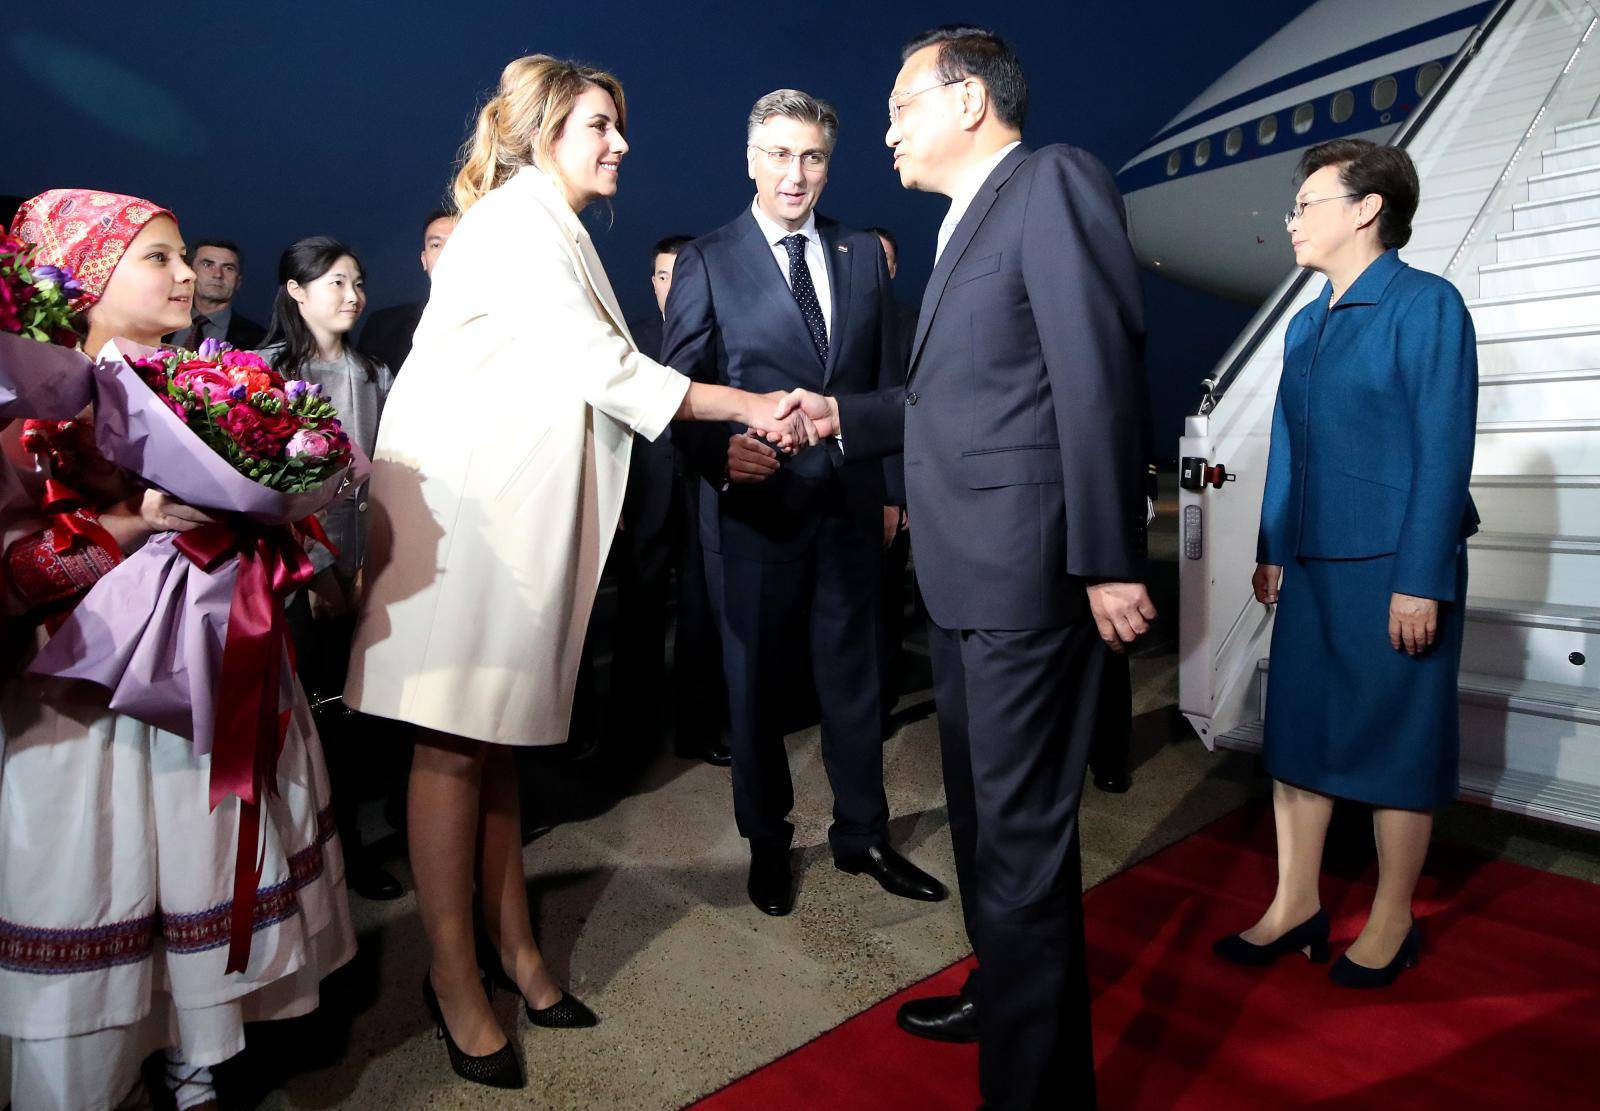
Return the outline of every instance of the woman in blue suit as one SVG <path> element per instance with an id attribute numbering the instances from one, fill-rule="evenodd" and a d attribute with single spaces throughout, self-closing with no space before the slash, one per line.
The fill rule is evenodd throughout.
<path id="1" fill-rule="evenodd" d="M 1329 974 L 1345 987 L 1385 987 L 1418 958 L 1419 936 L 1410 905 L 1431 835 L 1433 810 L 1456 797 L 1459 741 L 1457 685 L 1466 592 L 1466 540 L 1479 520 L 1468 491 L 1475 434 L 1477 378 L 1474 329 L 1461 295 L 1447 280 L 1409 268 L 1396 253 L 1408 240 L 1419 189 L 1415 168 L 1404 151 L 1357 140 L 1336 140 L 1308 149 L 1299 167 L 1301 187 L 1287 222 L 1298 263 L 1327 277 L 1323 292 L 1290 322 L 1275 412 L 1253 587 L 1258 601 L 1279 606 L 1272 639 L 1263 760 L 1273 778 L 1279 883 L 1272 904 L 1252 927 L 1216 942 L 1217 955 L 1241 964 L 1265 964 L 1292 950 L 1327 960 L 1329 923 L 1317 892 L 1323 844 L 1335 797 L 1373 805 L 1380 877 L 1367 925 Z"/>

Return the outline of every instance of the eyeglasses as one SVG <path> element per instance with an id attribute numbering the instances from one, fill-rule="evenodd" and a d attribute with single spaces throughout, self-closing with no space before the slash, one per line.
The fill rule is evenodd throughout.
<path id="1" fill-rule="evenodd" d="M 898 125 L 903 108 L 912 100 L 926 92 L 964 82 L 966 78 L 962 77 L 922 88 L 908 93 L 893 95 L 888 98 L 888 112 L 891 126 Z"/>
<path id="2" fill-rule="evenodd" d="M 1351 194 L 1323 198 L 1302 202 L 1297 202 L 1284 216 L 1284 221 L 1287 228 L 1300 219 L 1305 209 L 1310 206 L 1338 199 L 1347 199 L 1366 194 Z"/>
<path id="3" fill-rule="evenodd" d="M 819 170 L 827 166 L 829 158 L 827 153 L 816 150 L 810 150 L 798 154 L 782 148 L 766 149 L 751 143 L 750 147 L 764 154 L 769 165 L 776 169 L 787 170 L 795 159 L 799 158 L 803 167 L 808 170 Z"/>

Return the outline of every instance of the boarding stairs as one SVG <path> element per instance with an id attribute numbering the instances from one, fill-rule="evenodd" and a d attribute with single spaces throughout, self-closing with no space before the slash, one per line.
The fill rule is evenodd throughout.
<path id="1" fill-rule="evenodd" d="M 1423 197 L 1403 259 L 1454 281 L 1469 303 L 1478 335 L 1480 389 L 1472 491 L 1484 529 L 1469 542 L 1469 593 L 1460 681 L 1463 799 L 1571 825 L 1600 831 L 1600 11 L 1583 0 L 1505 0 L 1491 14 L 1394 138 L 1417 162 Z M 1296 271 L 1286 280 L 1221 362 L 1201 411 L 1188 419 L 1180 451 L 1187 461 L 1180 501 L 1180 707 L 1209 746 L 1250 750 L 1261 744 L 1261 713 L 1270 676 L 1271 610 L 1253 601 L 1249 590 L 1272 413 L 1287 322 L 1322 288 L 1323 279 Z M 1219 463 L 1234 477 L 1224 483 L 1213 468 Z"/>

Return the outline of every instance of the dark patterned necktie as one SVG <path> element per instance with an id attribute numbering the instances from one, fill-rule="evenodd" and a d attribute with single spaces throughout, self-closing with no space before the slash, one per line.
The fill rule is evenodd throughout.
<path id="1" fill-rule="evenodd" d="M 826 324 L 805 257 L 807 238 L 801 234 L 793 234 L 779 241 L 787 249 L 789 264 L 789 279 L 791 290 L 800 308 L 819 359 L 825 367 L 828 359 L 829 345 Z"/>
<path id="2" fill-rule="evenodd" d="M 210 323 L 209 318 L 202 314 L 197 314 L 193 319 L 191 330 L 185 343 L 185 349 L 192 351 L 198 351 L 204 339 L 204 328 Z"/>

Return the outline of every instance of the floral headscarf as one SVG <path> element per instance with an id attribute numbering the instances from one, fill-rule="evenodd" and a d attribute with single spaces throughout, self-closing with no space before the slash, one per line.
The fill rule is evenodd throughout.
<path id="1" fill-rule="evenodd" d="M 15 237 L 38 248 L 37 264 L 69 269 L 82 288 L 70 304 L 73 312 L 82 312 L 98 301 L 123 254 L 142 228 L 155 217 L 164 215 L 175 218 L 170 211 L 142 198 L 87 189 L 51 189 L 21 205 L 11 229 Z"/>

